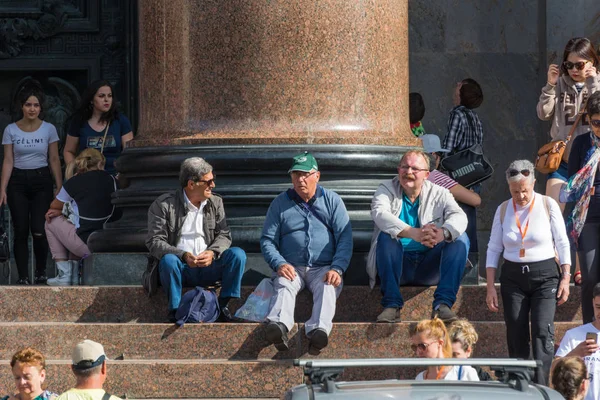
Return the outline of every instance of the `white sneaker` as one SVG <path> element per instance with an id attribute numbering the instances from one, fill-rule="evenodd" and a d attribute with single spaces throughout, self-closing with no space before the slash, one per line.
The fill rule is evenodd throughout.
<path id="1" fill-rule="evenodd" d="M 47 280 L 47 284 L 51 286 L 71 286 L 71 274 L 72 276 L 71 261 L 57 261 L 56 265 L 58 272 L 58 276 Z"/>

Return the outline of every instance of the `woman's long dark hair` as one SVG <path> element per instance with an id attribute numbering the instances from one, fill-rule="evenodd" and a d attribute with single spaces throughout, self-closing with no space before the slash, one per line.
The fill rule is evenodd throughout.
<path id="1" fill-rule="evenodd" d="M 598 68 L 600 65 L 600 60 L 598 57 L 593 45 L 588 38 L 577 37 L 569 40 L 569 41 L 565 47 L 563 55 L 563 64 L 565 60 L 566 62 L 570 53 L 574 53 L 578 56 L 587 60 L 593 63 L 594 67 Z M 560 69 L 562 73 L 568 75 L 568 72 L 561 62 Z"/>
<path id="2" fill-rule="evenodd" d="M 93 104 L 94 96 L 100 88 L 106 86 L 111 89 L 112 97 L 112 101 L 110 109 L 102 114 L 99 121 L 108 123 L 118 119 L 119 113 L 113 85 L 107 80 L 96 80 L 89 85 L 85 90 L 82 95 L 80 103 L 77 109 L 72 116 L 72 123 L 78 128 L 91 118 L 93 114 Z"/>
<path id="3" fill-rule="evenodd" d="M 40 104 L 40 109 L 42 113 L 44 109 L 45 95 L 41 85 L 37 80 L 32 79 L 26 81 L 18 90 L 16 97 L 16 102 L 15 106 L 19 107 L 18 108 L 19 114 L 23 119 L 22 110 L 23 106 L 31 96 L 35 96 Z"/>

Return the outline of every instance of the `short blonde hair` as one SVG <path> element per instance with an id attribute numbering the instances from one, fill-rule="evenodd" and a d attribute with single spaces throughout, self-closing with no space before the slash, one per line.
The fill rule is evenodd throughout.
<path id="1" fill-rule="evenodd" d="M 430 158 L 428 154 L 422 151 L 418 150 L 410 150 L 405 153 L 404 154 L 401 158 L 398 165 L 400 166 L 406 157 L 410 155 L 414 155 L 421 156 L 424 160 L 426 164 L 426 167 L 429 171 L 430 167 Z"/>

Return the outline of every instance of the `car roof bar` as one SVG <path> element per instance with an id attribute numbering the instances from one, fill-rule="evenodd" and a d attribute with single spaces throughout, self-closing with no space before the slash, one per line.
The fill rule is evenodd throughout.
<path id="1" fill-rule="evenodd" d="M 420 358 L 382 358 L 380 359 L 324 359 L 320 360 L 302 359 L 294 359 L 294 366 L 313 368 L 353 367 L 412 366 L 424 367 L 429 366 L 452 366 L 456 365 L 473 366 L 516 367 L 529 368 L 535 368 L 541 365 L 541 362 L 536 360 L 529 360 L 497 358 L 471 358 L 467 359 L 447 358 L 442 359 Z"/>

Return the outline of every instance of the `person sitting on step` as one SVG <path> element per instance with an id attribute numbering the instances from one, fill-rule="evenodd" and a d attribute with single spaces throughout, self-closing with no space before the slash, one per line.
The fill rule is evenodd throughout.
<path id="1" fill-rule="evenodd" d="M 451 309 L 455 301 L 465 267 L 469 246 L 469 240 L 465 232 L 467 225 L 467 217 L 448 190 L 428 181 L 430 162 L 429 156 L 421 151 L 409 151 L 401 158 L 398 168 L 398 176 L 379 185 L 371 202 L 371 216 L 375 225 L 371 246 L 367 261 L 367 270 L 372 288 L 379 273 L 384 311 L 377 317 L 377 322 L 396 322 L 400 320 L 400 311 L 404 304 L 400 289 L 400 285 L 437 286 L 434 295 L 432 317 L 436 316 L 445 321 L 456 320 L 456 315 Z"/>
<path id="2" fill-rule="evenodd" d="M 277 273 L 273 283 L 275 292 L 267 318 L 266 334 L 268 341 L 281 351 L 288 350 L 288 341 L 287 334 L 294 324 L 294 312 L 296 296 L 306 286 L 313 293 L 313 309 L 311 317 L 305 324 L 305 332 L 310 341 L 309 350 L 310 355 L 318 355 L 327 344 L 336 308 L 336 301 L 342 289 L 342 276 L 348 267 L 352 254 L 353 244 L 350 220 L 342 199 L 334 192 L 318 185 L 320 174 L 316 160 L 309 152 L 294 156 L 292 166 L 289 170 L 293 187 L 275 197 L 268 210 L 260 241 L 262 252 L 267 263 Z"/>
<path id="3" fill-rule="evenodd" d="M 79 283 L 79 260 L 92 254 L 87 245 L 87 241 L 92 232 L 103 228 L 103 224 L 113 216 L 115 207 L 111 203 L 111 196 L 116 191 L 117 185 L 115 179 L 108 172 L 104 171 L 105 158 L 98 150 L 90 148 L 83 151 L 74 159 L 75 176 L 65 182 L 45 215 L 46 220 L 45 227 L 46 235 L 50 249 L 58 271 L 57 277 L 48 280 L 47 284 L 53 286 L 67 286 Z M 74 213 L 67 218 L 63 214 L 63 208 L 65 204 L 71 204 Z"/>
<path id="4" fill-rule="evenodd" d="M 215 186 L 215 179 L 212 166 L 201 157 L 192 157 L 185 160 L 181 165 L 179 177 L 181 188 L 158 197 L 148 209 L 148 233 L 146 244 L 150 254 L 158 265 L 158 272 L 160 283 L 168 295 L 168 320 L 175 323 L 175 314 L 181 302 L 182 286 L 210 286 L 220 281 L 222 286 L 219 297 L 220 315 L 219 322 L 231 322 L 232 316 L 227 306 L 230 298 L 240 298 L 241 282 L 245 269 L 246 253 L 238 247 L 230 247 L 232 241 L 230 231 L 227 223 L 222 199 L 211 191 Z M 145 286 L 150 283 L 144 280 Z"/>

